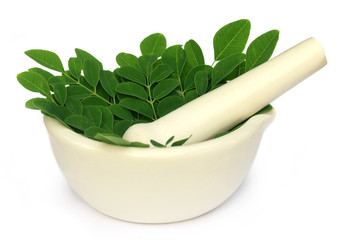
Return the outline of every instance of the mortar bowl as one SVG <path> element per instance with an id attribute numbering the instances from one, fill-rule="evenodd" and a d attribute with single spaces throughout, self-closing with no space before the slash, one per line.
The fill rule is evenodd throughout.
<path id="1" fill-rule="evenodd" d="M 240 185 L 250 170 L 259 146 L 263 132 L 275 117 L 275 110 L 265 113 L 256 115 L 251 118 L 240 128 L 226 135 L 202 142 L 183 146 L 166 148 L 140 148 L 116 146 L 92 140 L 70 130 L 54 119 L 46 116 L 44 120 L 56 160 L 64 176 L 71 187 L 85 202 L 102 213 L 115 218 L 131 222 L 142 223 L 167 223 L 187 220 L 201 215 L 212 210 L 227 200 Z"/>

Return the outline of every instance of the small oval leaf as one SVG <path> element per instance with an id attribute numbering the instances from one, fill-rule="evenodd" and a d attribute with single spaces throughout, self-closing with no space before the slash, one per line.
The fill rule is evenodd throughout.
<path id="1" fill-rule="evenodd" d="M 38 63 L 50 69 L 55 70 L 59 72 L 64 72 L 64 69 L 61 61 L 59 57 L 54 53 L 50 51 L 37 49 L 32 49 L 34 50 L 29 50 L 25 52 L 25 54 Z"/>
<path id="2" fill-rule="evenodd" d="M 78 58 L 70 58 L 68 62 L 68 66 L 71 73 L 74 78 L 79 79 L 81 75 L 82 65 L 82 63 L 80 59 Z"/>
<path id="3" fill-rule="evenodd" d="M 150 105 L 146 102 L 138 99 L 132 98 L 125 98 L 121 100 L 119 104 L 123 107 L 136 112 L 145 116 L 149 118 L 153 119 L 153 111 Z"/>
<path id="4" fill-rule="evenodd" d="M 135 55 L 127 53 L 121 52 L 116 56 L 116 60 L 117 64 L 121 67 L 126 66 L 138 67 L 137 57 Z"/>
<path id="5" fill-rule="evenodd" d="M 178 86 L 179 86 L 179 81 L 175 79 L 171 78 L 162 81 L 156 85 L 156 86 L 153 90 L 153 95 L 154 99 L 160 99 L 166 96 L 170 93 Z"/>
<path id="6" fill-rule="evenodd" d="M 185 100 L 181 97 L 179 96 L 169 96 L 165 98 L 161 100 L 162 101 L 158 104 L 157 111 L 159 116 L 161 117 L 169 113 L 185 104 Z"/>
<path id="7" fill-rule="evenodd" d="M 45 79 L 41 74 L 34 72 L 24 72 L 17 75 L 17 79 L 20 84 L 25 88 L 30 91 L 34 92 L 38 92 L 45 96 L 49 98 L 52 98 L 49 86 Z"/>
<path id="8" fill-rule="evenodd" d="M 86 59 L 84 63 L 84 70 L 83 68 L 85 78 L 88 83 L 93 87 L 96 87 L 100 79 L 100 70 L 99 66 L 96 61 L 95 61 L 91 59 Z"/>
<path id="9" fill-rule="evenodd" d="M 115 93 L 115 89 L 118 84 L 118 81 L 113 73 L 113 72 L 106 70 L 102 71 L 101 70 L 100 78 L 100 82 L 105 91 L 112 97 L 114 97 Z"/>
<path id="10" fill-rule="evenodd" d="M 145 85 L 146 83 L 146 79 L 142 72 L 140 71 L 136 68 L 129 66 L 124 66 L 118 69 L 117 69 L 116 73 L 122 77 L 134 82 L 135 82 L 141 85 Z"/>
<path id="11" fill-rule="evenodd" d="M 161 81 L 168 77 L 173 71 L 173 69 L 172 69 L 166 65 L 162 64 L 159 65 L 153 69 L 150 78 L 150 84 Z"/>
<path id="12" fill-rule="evenodd" d="M 116 92 L 127 95 L 136 97 L 143 100 L 147 100 L 148 98 L 148 94 L 145 89 L 141 86 L 135 83 L 131 82 L 125 82 L 117 85 L 116 90 Z"/>
<path id="13" fill-rule="evenodd" d="M 199 65 L 204 65 L 205 63 L 203 54 L 201 49 L 199 45 L 193 40 L 190 40 L 185 44 L 184 49 L 185 50 L 187 57 L 187 61 L 191 68 L 193 68 Z"/>
<path id="14" fill-rule="evenodd" d="M 156 54 L 160 57 L 166 48 L 166 39 L 163 34 L 159 33 L 155 33 L 150 35 L 143 40 L 140 45 L 140 48 L 142 55 Z"/>
<path id="15" fill-rule="evenodd" d="M 208 84 L 208 73 L 205 71 L 200 71 L 196 73 L 194 79 L 195 84 L 195 88 L 199 96 L 200 96 L 206 93 Z"/>

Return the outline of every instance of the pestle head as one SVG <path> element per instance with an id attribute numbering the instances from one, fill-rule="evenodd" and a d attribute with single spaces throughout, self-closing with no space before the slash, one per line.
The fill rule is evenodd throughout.
<path id="1" fill-rule="evenodd" d="M 175 141 L 193 136 L 185 143 L 189 144 L 207 140 L 219 133 L 229 129 L 235 126 L 245 120 L 284 93 L 326 65 L 327 62 L 324 51 L 318 41 L 313 38 L 309 38 L 272 59 L 249 71 L 230 82 L 190 102 L 172 112 L 153 122 L 137 124 L 130 127 L 125 133 L 123 138 L 130 141 L 137 141 L 149 143 L 151 139 L 160 142 L 164 142 L 172 136 L 175 136 Z"/>

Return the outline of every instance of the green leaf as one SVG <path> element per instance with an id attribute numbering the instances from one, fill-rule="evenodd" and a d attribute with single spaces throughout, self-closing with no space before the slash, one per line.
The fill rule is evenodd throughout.
<path id="1" fill-rule="evenodd" d="M 70 58 L 68 62 L 68 66 L 71 73 L 73 77 L 76 77 L 74 78 L 79 79 L 81 75 L 82 65 L 82 63 L 80 59 L 78 58 Z"/>
<path id="2" fill-rule="evenodd" d="M 88 128 L 95 125 L 94 124 L 92 121 L 85 117 L 81 115 L 71 115 L 64 119 L 65 123 L 71 126 L 80 130 L 84 131 Z"/>
<path id="3" fill-rule="evenodd" d="M 214 37 L 213 42 L 214 49 L 215 61 L 221 60 L 232 54 L 241 53 L 244 49 L 248 39 L 250 32 L 251 25 L 249 20 L 242 19 L 228 24 L 223 27 L 219 30 L 217 32 Z"/>
<path id="4" fill-rule="evenodd" d="M 266 106 L 260 110 L 256 113 L 254 115 L 266 113 L 274 109 L 273 108 L 270 104 Z"/>
<path id="5" fill-rule="evenodd" d="M 172 147 L 179 146 L 180 146 L 187 142 L 191 136 L 189 137 L 175 142 L 171 145 Z"/>
<path id="6" fill-rule="evenodd" d="M 116 88 L 116 92 L 127 95 L 136 97 L 143 100 L 147 100 L 148 98 L 148 94 L 145 89 L 141 86 L 135 83 L 131 82 L 126 82 L 122 83 L 119 83 Z"/>
<path id="7" fill-rule="evenodd" d="M 46 50 L 32 49 L 34 50 L 29 50 L 25 52 L 25 54 L 38 63 L 50 69 L 55 70 L 59 72 L 64 72 L 64 69 L 62 63 L 60 59 L 55 53 Z"/>
<path id="8" fill-rule="evenodd" d="M 162 63 L 168 66 L 173 69 L 174 74 L 175 74 L 179 77 L 181 77 L 181 74 L 187 58 L 186 53 L 184 49 L 182 49 L 181 45 L 175 45 L 168 48 L 163 52 L 162 57 Z"/>
<path id="9" fill-rule="evenodd" d="M 158 56 L 157 54 L 154 54 L 150 55 L 144 55 L 138 58 L 138 63 L 139 67 L 146 77 L 149 78 L 150 76 L 151 70 L 152 72 L 153 65 L 157 60 Z"/>
<path id="10" fill-rule="evenodd" d="M 32 103 L 35 108 L 40 110 L 43 112 L 47 113 L 49 116 L 54 117 L 61 121 L 62 123 L 65 119 L 65 118 L 73 114 L 72 113 L 72 112 L 64 106 L 58 105 L 50 100 L 48 99 L 42 99 L 36 98 Z"/>
<path id="11" fill-rule="evenodd" d="M 127 129 L 132 125 L 133 121 L 131 120 L 118 120 L 120 121 L 116 121 L 114 125 L 113 130 L 114 133 L 120 135 L 118 136 L 123 136 Z"/>
<path id="12" fill-rule="evenodd" d="M 166 65 L 162 64 L 160 65 L 159 65 L 155 68 L 152 70 L 150 78 L 150 84 L 161 81 L 168 77 L 173 71 L 173 69 L 172 69 Z"/>
<path id="13" fill-rule="evenodd" d="M 185 100 L 181 97 L 179 96 L 169 96 L 167 97 L 162 99 L 158 105 L 157 110 L 158 115 L 161 117 L 171 112 L 185 104 Z"/>
<path id="14" fill-rule="evenodd" d="M 115 93 L 115 89 L 118 83 L 118 81 L 113 73 L 113 72 L 106 70 L 107 71 L 103 70 L 105 71 L 101 71 L 100 78 L 100 82 L 102 86 L 108 94 L 112 97 L 114 97 Z"/>
<path id="15" fill-rule="evenodd" d="M 149 148 L 150 146 L 151 145 L 139 142 L 131 142 L 130 147 L 136 147 L 145 148 Z"/>
<path id="16" fill-rule="evenodd" d="M 37 101 L 44 101 L 47 99 L 43 98 L 34 98 L 29 100 L 25 103 L 25 107 L 29 109 L 36 110 L 40 110 L 39 108 L 35 106 L 34 102 Z"/>
<path id="17" fill-rule="evenodd" d="M 232 71 L 225 79 L 226 80 L 232 80 L 238 77 L 244 73 L 245 73 L 245 67 L 246 61 L 244 61 Z"/>
<path id="18" fill-rule="evenodd" d="M 98 63 L 100 69 L 102 70 L 103 68 L 103 66 L 101 62 L 92 55 L 89 53 L 83 50 L 76 48 L 75 50 L 77 57 L 77 58 L 81 60 L 83 67 L 84 65 L 85 60 L 92 60 L 96 62 L 97 62 L 97 65 Z"/>
<path id="19" fill-rule="evenodd" d="M 64 84 L 60 83 L 59 84 L 55 84 L 53 88 L 54 88 L 54 95 L 57 101 L 62 105 L 64 105 L 67 98 L 67 90 Z"/>
<path id="20" fill-rule="evenodd" d="M 173 141 L 173 140 L 175 136 L 170 137 L 166 142 L 165 145 L 166 146 Z"/>
<path id="21" fill-rule="evenodd" d="M 123 66 L 116 71 L 118 75 L 129 80 L 137 83 L 141 85 L 145 85 L 146 83 L 146 79 L 142 72 L 135 68 L 130 66 Z"/>
<path id="22" fill-rule="evenodd" d="M 99 81 L 100 77 L 100 70 L 99 66 L 96 61 L 90 59 L 86 59 L 84 62 L 84 70 L 83 70 L 86 81 L 93 87 L 96 87 Z"/>
<path id="23" fill-rule="evenodd" d="M 30 91 L 34 92 L 38 92 L 45 96 L 49 98 L 52 98 L 49 86 L 45 79 L 41 74 L 34 72 L 24 72 L 17 75 L 17 79 L 20 84 L 25 88 Z"/>
<path id="24" fill-rule="evenodd" d="M 116 56 L 116 60 L 117 64 L 121 67 L 126 66 L 131 66 L 137 68 L 138 66 L 137 57 L 134 55 L 122 52 Z"/>
<path id="25" fill-rule="evenodd" d="M 56 84 L 71 85 L 76 83 L 76 82 L 69 78 L 64 76 L 54 76 L 48 79 L 48 83 L 50 86 L 54 86 Z"/>
<path id="26" fill-rule="evenodd" d="M 156 54 L 160 57 L 165 50 L 166 48 L 166 39 L 163 34 L 159 33 L 155 33 L 150 35 L 143 40 L 140 45 L 140 48 L 142 55 Z"/>
<path id="27" fill-rule="evenodd" d="M 67 99 L 65 103 L 68 109 L 73 113 L 77 115 L 82 115 L 83 107 L 80 101 L 79 102 L 76 98 L 72 97 L 67 97 Z"/>
<path id="28" fill-rule="evenodd" d="M 246 71 L 248 71 L 252 69 L 269 60 L 273 53 L 279 38 L 279 31 L 277 30 L 272 30 L 268 32 L 263 34 L 254 40 L 249 46 L 247 50 L 246 57 Z"/>
<path id="29" fill-rule="evenodd" d="M 33 68 L 31 68 L 27 71 L 31 72 L 35 72 L 41 75 L 45 78 L 46 81 L 48 81 L 48 79 L 54 76 L 54 75 L 49 72 L 37 67 Z"/>
<path id="30" fill-rule="evenodd" d="M 212 67 L 207 65 L 201 65 L 194 67 L 188 74 L 185 80 L 184 87 L 185 91 L 195 88 L 194 78 L 197 72 L 202 71 L 204 71 L 205 70 L 209 75 L 212 71 Z"/>
<path id="31" fill-rule="evenodd" d="M 81 101 L 82 105 L 93 105 L 106 106 L 104 107 L 108 106 L 108 103 L 104 100 L 96 96 L 91 96 L 86 98 L 85 98 Z"/>
<path id="32" fill-rule="evenodd" d="M 101 128 L 108 130 L 112 132 L 113 130 L 114 119 L 113 116 L 112 112 L 106 107 L 101 106 L 97 106 L 101 111 L 102 113 Z"/>
<path id="33" fill-rule="evenodd" d="M 101 126 L 102 118 L 102 111 L 96 106 L 89 105 L 88 107 L 87 105 L 83 107 L 83 111 L 82 115 L 92 121 L 95 126 L 99 127 Z"/>
<path id="34" fill-rule="evenodd" d="M 198 96 L 198 94 L 196 90 L 194 89 L 186 93 L 186 101 L 187 103 L 197 98 Z"/>
<path id="35" fill-rule="evenodd" d="M 179 86 L 179 81 L 175 79 L 171 78 L 162 81 L 156 85 L 156 86 L 153 90 L 153 95 L 154 99 L 160 99 L 166 96 L 170 93 L 178 86 Z"/>
<path id="36" fill-rule="evenodd" d="M 121 146 L 130 146 L 131 144 L 130 142 L 125 140 L 119 136 L 115 134 L 111 133 L 98 133 L 94 136 L 94 140 L 95 139 L 99 141 L 111 144 L 113 144 Z"/>
<path id="37" fill-rule="evenodd" d="M 108 109 L 116 116 L 124 120 L 132 120 L 133 118 L 133 117 L 130 111 L 127 109 L 123 107 L 118 104 L 115 104 L 108 106 Z"/>
<path id="38" fill-rule="evenodd" d="M 147 117 L 153 119 L 153 112 L 151 106 L 146 102 L 138 99 L 132 98 L 125 98 L 121 100 L 119 104 L 123 107 L 130 110 L 134 111 Z"/>
<path id="39" fill-rule="evenodd" d="M 241 53 L 231 55 L 222 60 L 217 63 L 213 69 L 212 74 L 212 80 L 211 87 L 212 89 L 222 80 L 229 74 L 240 64 L 245 60 L 245 55 Z"/>
<path id="40" fill-rule="evenodd" d="M 203 54 L 201 49 L 199 45 L 193 40 L 190 40 L 185 44 L 184 49 L 185 50 L 187 57 L 187 61 L 191 67 L 192 68 L 193 68 L 199 65 L 204 65 L 205 63 Z"/>
<path id="41" fill-rule="evenodd" d="M 150 143 L 154 146 L 160 148 L 165 148 L 165 145 L 162 144 L 154 140 L 150 140 Z"/>
<path id="42" fill-rule="evenodd" d="M 92 93 L 86 88 L 79 85 L 72 85 L 68 87 L 67 88 L 67 96 L 76 98 L 76 99 L 80 100 L 91 96 Z"/>
<path id="43" fill-rule="evenodd" d="M 84 131 L 84 134 L 86 137 L 94 139 L 95 135 L 99 133 L 109 133 L 108 131 L 103 129 L 99 127 L 93 126 L 92 126 L 88 128 Z"/>
<path id="44" fill-rule="evenodd" d="M 205 71 L 200 71 L 196 73 L 194 78 L 195 86 L 197 92 L 199 96 L 200 96 L 206 93 L 208 84 L 208 73 Z"/>

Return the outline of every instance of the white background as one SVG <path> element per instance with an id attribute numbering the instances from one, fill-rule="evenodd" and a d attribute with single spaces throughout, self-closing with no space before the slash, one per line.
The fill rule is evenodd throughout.
<path id="1" fill-rule="evenodd" d="M 122 239 L 183 239 L 343 239 L 343 126 L 343 88 L 342 67 L 343 23 L 342 10 L 338 0 L 314 1 L 301 0 L 293 1 L 220 1 L 216 0 L 206 1 L 101 1 L 64 1 L 23 1 L 13 0 L 0 2 L 0 66 L 1 71 L 0 92 L 1 103 L 0 198 L 0 239 Z M 65 66 L 75 47 L 89 51 L 103 62 L 105 68 L 112 69 L 116 68 L 115 57 L 121 51 L 139 54 L 139 42 L 150 33 L 161 32 L 167 37 L 168 45 L 182 44 L 191 38 L 195 39 L 203 49 L 208 64 L 213 60 L 212 39 L 217 30 L 228 23 L 243 18 L 251 19 L 252 27 L 250 40 L 271 29 L 280 29 L 280 38 L 274 56 L 308 37 L 316 37 L 325 49 L 328 60 L 327 66 L 272 103 L 279 114 L 265 134 L 254 165 L 248 177 L 235 194 L 221 206 L 207 214 L 195 219 L 179 223 L 154 225 L 129 223 L 107 217 L 94 210 L 86 204 L 70 189 L 59 170 L 51 151 L 41 114 L 24 108 L 25 101 L 37 95 L 26 90 L 17 83 L 16 74 L 38 65 L 23 54 L 25 50 L 37 48 L 50 50 L 58 53 Z"/>

